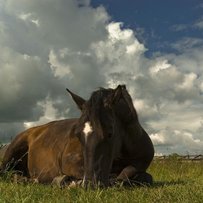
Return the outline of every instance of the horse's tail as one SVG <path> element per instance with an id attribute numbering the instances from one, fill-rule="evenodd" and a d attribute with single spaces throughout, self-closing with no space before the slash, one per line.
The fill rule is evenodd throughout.
<path id="1" fill-rule="evenodd" d="M 22 133 L 16 136 L 16 137 L 8 146 L 3 156 L 2 163 L 0 167 L 0 172 L 1 174 L 6 172 L 7 171 L 12 170 L 17 171 L 24 175 L 27 175 L 28 171 L 27 166 L 27 162 L 28 144 L 28 135 L 29 135 L 28 131 L 26 131 Z"/>

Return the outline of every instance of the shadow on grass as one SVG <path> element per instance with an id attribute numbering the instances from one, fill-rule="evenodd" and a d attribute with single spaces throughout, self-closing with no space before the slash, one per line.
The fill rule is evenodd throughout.
<path id="1" fill-rule="evenodd" d="M 184 185 L 188 184 L 188 181 L 187 180 L 183 181 L 185 180 L 178 180 L 176 181 L 155 181 L 151 184 L 143 184 L 132 181 L 130 183 L 128 182 L 123 182 L 119 184 L 115 184 L 114 186 L 116 187 L 131 188 L 140 187 L 155 188 L 171 186 L 180 185 Z"/>
<path id="2" fill-rule="evenodd" d="M 151 187 L 155 188 L 160 187 L 168 186 L 179 185 L 185 185 L 189 182 L 181 180 L 176 180 L 178 181 L 154 181 L 153 185 Z"/>

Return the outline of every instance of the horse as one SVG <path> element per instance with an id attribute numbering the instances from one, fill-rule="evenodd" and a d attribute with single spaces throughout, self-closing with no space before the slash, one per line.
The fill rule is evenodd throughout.
<path id="1" fill-rule="evenodd" d="M 152 141 L 147 133 L 140 124 L 137 113 L 134 107 L 132 99 L 130 95 L 127 90 L 125 85 L 118 85 L 118 87 L 114 89 L 103 89 L 103 91 L 107 92 L 107 96 L 104 100 L 105 105 L 112 109 L 116 116 L 119 121 L 117 126 L 119 126 L 120 135 L 115 138 L 113 142 L 109 142 L 111 146 L 109 146 L 101 140 L 95 142 L 96 137 L 90 137 L 88 142 L 93 143 L 97 142 L 101 149 L 99 153 L 104 153 L 108 151 L 113 151 L 114 155 L 110 160 L 106 159 L 111 162 L 113 161 L 111 170 L 111 174 L 116 174 L 116 180 L 125 181 L 129 182 L 130 181 L 140 184 L 146 184 L 150 185 L 153 183 L 153 179 L 151 175 L 146 172 L 149 166 L 153 159 L 154 155 L 154 149 Z M 72 95 L 72 97 L 76 103 L 84 100 L 83 98 L 77 95 Z M 95 152 L 95 156 L 98 156 L 96 150 Z M 109 137 L 113 137 L 110 134 Z M 113 148 L 116 147 L 116 150 Z"/>
<path id="2" fill-rule="evenodd" d="M 53 179 L 62 175 L 76 179 L 83 179 L 84 186 L 90 183 L 95 184 L 99 183 L 105 186 L 109 186 L 109 175 L 115 173 L 118 180 L 127 180 L 131 179 L 143 183 L 152 183 L 152 177 L 146 171 L 153 158 L 154 152 L 152 143 L 149 137 L 139 123 L 136 111 L 134 108 L 131 97 L 124 86 L 119 85 L 116 89 L 106 89 L 102 88 L 94 92 L 91 96 L 89 100 L 86 100 L 67 89 L 80 110 L 81 110 L 81 117 L 56 121 L 29 129 L 20 134 L 12 141 L 7 150 L 3 159 L 1 169 L 3 171 L 13 169 L 20 172 L 25 176 L 32 178 L 36 178 L 40 183 L 51 183 Z"/>

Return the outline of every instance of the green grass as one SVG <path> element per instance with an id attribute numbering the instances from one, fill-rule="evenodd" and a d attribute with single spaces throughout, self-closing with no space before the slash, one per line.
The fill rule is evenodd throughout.
<path id="1" fill-rule="evenodd" d="M 4 177 L 0 178 L 0 203 L 3 202 L 13 203 L 18 202 L 55 202 L 53 203 L 62 202 L 77 202 L 84 203 L 89 202 L 124 203 L 132 202 L 153 203 L 153 202 L 160 203 L 171 203 L 175 202 L 188 203 L 203 203 L 203 162 L 183 162 L 176 160 L 168 160 L 164 162 L 154 161 L 150 167 L 148 172 L 149 172 L 153 175 L 155 183 L 152 187 L 133 187 L 129 188 L 119 187 L 115 187 L 104 189 L 86 190 L 77 188 L 67 189 L 69 188 L 61 189 L 56 187 L 25 183 L 17 184 L 12 182 L 9 177 Z"/>

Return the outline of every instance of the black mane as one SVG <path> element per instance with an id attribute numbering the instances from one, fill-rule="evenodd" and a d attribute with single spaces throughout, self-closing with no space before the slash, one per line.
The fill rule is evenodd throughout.
<path id="1" fill-rule="evenodd" d="M 101 111 L 105 111 L 105 107 L 104 105 L 105 101 L 110 95 L 112 91 L 110 90 L 112 89 L 99 88 L 98 90 L 94 91 L 91 95 L 89 100 L 87 101 L 87 105 L 86 112 L 89 118 L 91 118 L 91 119 L 93 123 L 97 123 L 100 120 L 101 116 Z"/>

